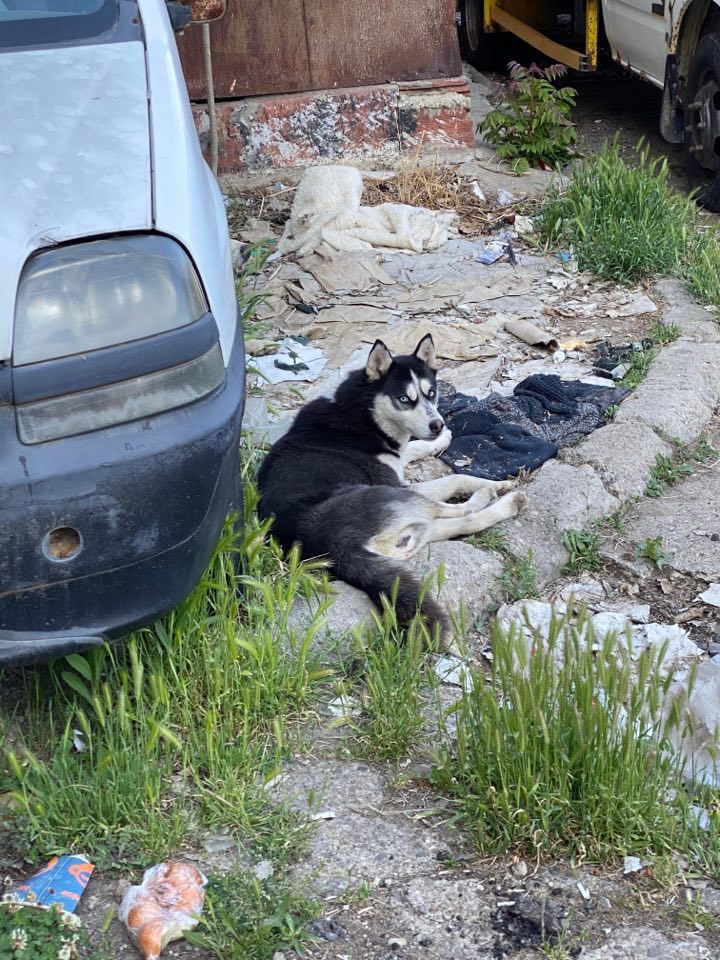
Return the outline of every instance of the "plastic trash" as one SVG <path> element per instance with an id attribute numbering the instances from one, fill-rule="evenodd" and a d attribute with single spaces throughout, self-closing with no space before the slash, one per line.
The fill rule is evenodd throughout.
<path id="1" fill-rule="evenodd" d="M 95 867 L 85 857 L 76 855 L 63 855 L 51 859 L 42 869 L 19 885 L 15 894 L 16 900 L 32 902 L 37 906 L 57 906 L 69 914 L 75 910 Z"/>
<path id="2" fill-rule="evenodd" d="M 132 939 L 146 960 L 156 960 L 167 944 L 182 937 L 184 932 L 196 928 L 204 904 L 206 877 L 195 867 L 187 863 L 169 862 L 152 867 L 145 872 L 141 885 L 130 887 L 123 898 L 118 915 L 127 928 Z"/>

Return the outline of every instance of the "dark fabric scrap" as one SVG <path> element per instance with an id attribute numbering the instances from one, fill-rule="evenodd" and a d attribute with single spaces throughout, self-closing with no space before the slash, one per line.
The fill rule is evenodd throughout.
<path id="1" fill-rule="evenodd" d="M 512 396 L 505 397 L 493 392 L 481 400 L 459 393 L 449 384 L 441 383 L 438 408 L 453 435 L 453 441 L 440 458 L 457 472 L 497 480 L 515 476 L 523 470 L 534 470 L 556 455 L 561 448 L 573 445 L 605 423 L 605 413 L 609 408 L 622 402 L 632 391 L 626 389 L 591 385 L 575 381 L 561 381 L 558 376 L 538 374 L 527 378 L 516 386 Z"/>

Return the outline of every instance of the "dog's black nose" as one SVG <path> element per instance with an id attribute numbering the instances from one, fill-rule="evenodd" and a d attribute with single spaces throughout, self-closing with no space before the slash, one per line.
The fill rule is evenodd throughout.
<path id="1" fill-rule="evenodd" d="M 442 430 L 444 426 L 444 422 L 440 419 L 434 419 L 429 424 L 429 429 L 433 434 L 438 435 Z"/>

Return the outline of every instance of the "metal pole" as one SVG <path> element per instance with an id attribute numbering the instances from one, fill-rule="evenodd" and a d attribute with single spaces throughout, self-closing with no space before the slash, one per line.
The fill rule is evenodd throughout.
<path id="1" fill-rule="evenodd" d="M 218 145 L 217 120 L 215 104 L 211 49 L 210 40 L 210 26 L 208 22 L 202 22 L 202 35 L 207 94 L 207 103 L 209 119 L 210 145 L 210 167 L 214 176 L 217 176 L 218 160 Z"/>

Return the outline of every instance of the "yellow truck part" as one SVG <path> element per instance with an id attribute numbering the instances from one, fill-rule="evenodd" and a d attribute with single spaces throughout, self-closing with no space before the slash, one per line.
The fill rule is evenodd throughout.
<path id="1" fill-rule="evenodd" d="M 584 48 L 580 50 L 552 40 L 546 32 L 550 26 L 547 21 L 548 10 L 554 14 L 552 5 L 539 4 L 529 0 L 485 0 L 484 9 L 485 30 L 502 29 L 514 35 L 558 62 L 579 71 L 589 72 L 597 69 L 598 55 L 599 13 L 598 0 L 585 0 L 584 7 L 585 20 L 584 39 Z"/>

